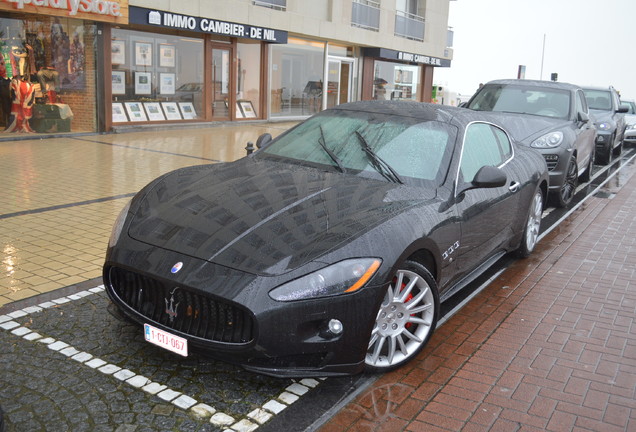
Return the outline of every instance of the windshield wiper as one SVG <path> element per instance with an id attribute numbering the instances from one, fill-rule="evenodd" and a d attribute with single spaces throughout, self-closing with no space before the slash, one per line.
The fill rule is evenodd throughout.
<path id="1" fill-rule="evenodd" d="M 319 144 L 336 164 L 339 169 L 342 173 L 343 173 L 347 172 L 341 161 L 332 150 L 327 147 L 322 127 L 320 124 L 319 128 L 321 136 L 321 137 L 318 141 Z"/>
<path id="2" fill-rule="evenodd" d="M 373 167 L 388 180 L 392 181 L 397 183 L 404 184 L 404 182 L 393 168 L 376 154 L 369 145 L 365 138 L 356 130 L 355 132 L 360 141 L 363 150 L 369 159 Z"/>

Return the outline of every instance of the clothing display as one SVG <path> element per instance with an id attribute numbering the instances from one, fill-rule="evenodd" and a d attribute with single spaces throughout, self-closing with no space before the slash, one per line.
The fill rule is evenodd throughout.
<path id="1" fill-rule="evenodd" d="M 51 67 L 41 68 L 37 73 L 37 77 L 41 87 L 41 91 L 47 94 L 49 103 L 57 103 L 57 90 L 59 87 L 59 74 L 55 68 Z"/>
<path id="2" fill-rule="evenodd" d="M 29 124 L 29 120 L 32 116 L 32 109 L 34 101 L 34 87 L 30 82 L 14 77 L 10 85 L 12 101 L 10 122 L 5 132 L 35 132 Z"/>

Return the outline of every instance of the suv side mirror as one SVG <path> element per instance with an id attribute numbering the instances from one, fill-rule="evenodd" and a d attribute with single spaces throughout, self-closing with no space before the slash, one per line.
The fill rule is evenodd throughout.
<path id="1" fill-rule="evenodd" d="M 265 133 L 261 135 L 257 138 L 256 145 L 259 150 L 260 149 L 268 144 L 272 141 L 272 137 L 270 133 Z"/>
<path id="2" fill-rule="evenodd" d="M 624 106 L 620 106 L 616 111 L 616 113 L 627 113 L 629 110 L 629 108 Z"/>
<path id="3" fill-rule="evenodd" d="M 589 122 L 590 118 L 588 114 L 582 111 L 579 111 L 577 115 L 577 120 L 578 122 L 587 123 Z"/>
<path id="4" fill-rule="evenodd" d="M 497 188 L 505 185 L 507 181 L 507 175 L 499 168 L 491 166 L 484 166 L 478 170 L 472 182 L 466 185 L 460 190 L 460 194 L 472 189 L 485 188 Z"/>

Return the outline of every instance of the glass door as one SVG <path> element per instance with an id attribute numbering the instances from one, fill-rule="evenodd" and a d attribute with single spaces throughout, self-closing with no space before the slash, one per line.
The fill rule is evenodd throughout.
<path id="1" fill-rule="evenodd" d="M 216 120 L 229 120 L 230 116 L 230 108 L 234 102 L 231 98 L 231 79 L 232 73 L 231 69 L 232 59 L 232 52 L 231 48 L 215 48 L 212 48 L 212 117 Z"/>
<path id="2" fill-rule="evenodd" d="M 327 108 L 330 108 L 340 104 L 346 103 L 351 101 L 352 90 L 353 64 L 353 60 L 334 59 L 330 59 L 328 66 Z"/>

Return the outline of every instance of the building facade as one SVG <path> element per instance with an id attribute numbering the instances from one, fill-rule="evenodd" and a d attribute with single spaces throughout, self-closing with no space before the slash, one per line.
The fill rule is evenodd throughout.
<path id="1" fill-rule="evenodd" d="M 7 133 L 105 132 L 145 124 L 177 124 L 193 122 L 300 119 L 342 102 L 377 99 L 430 101 L 435 67 L 449 67 L 452 57 L 452 36 L 448 29 L 448 0 L 133 0 L 0 0 L 0 99 L 1 125 Z"/>

